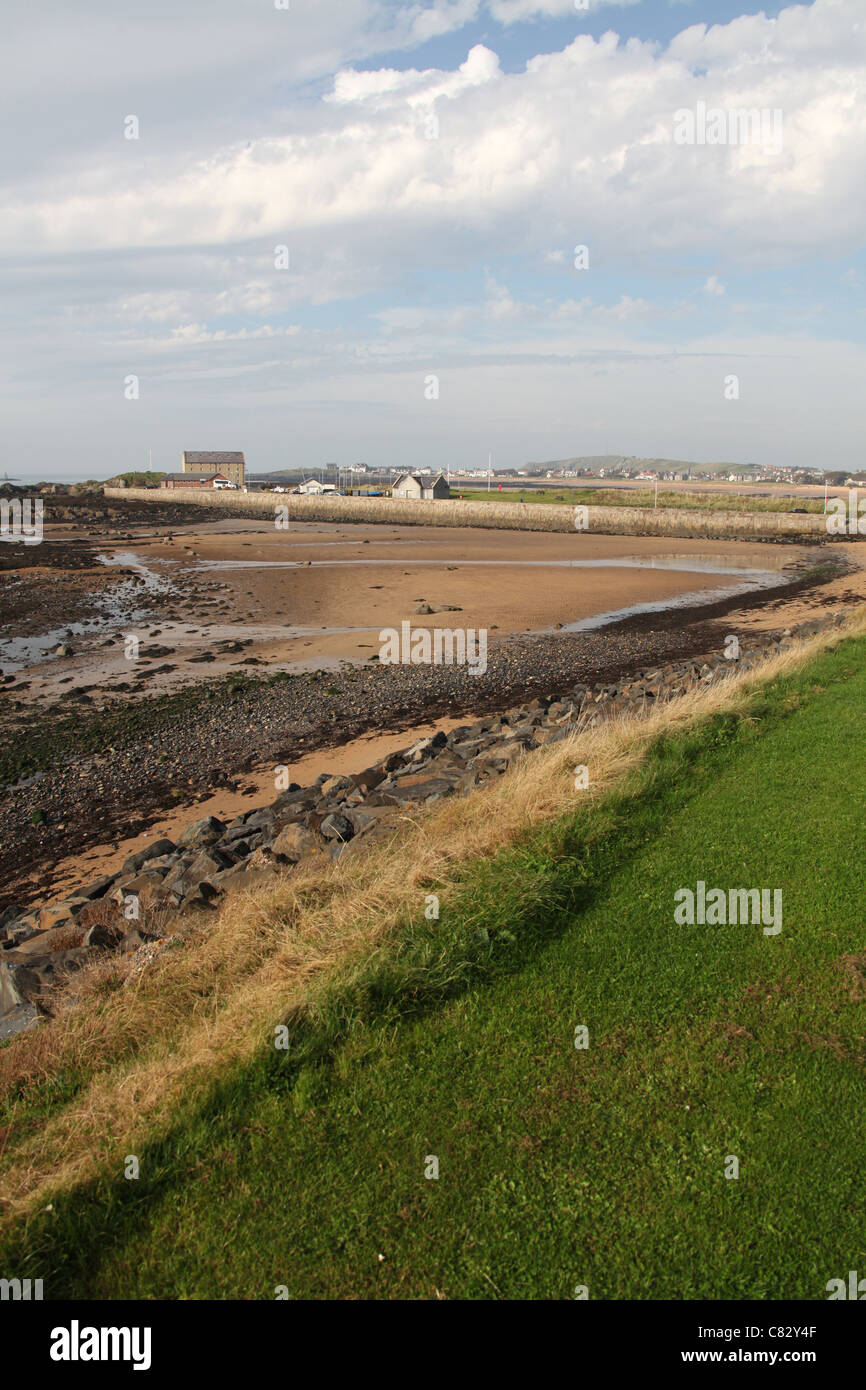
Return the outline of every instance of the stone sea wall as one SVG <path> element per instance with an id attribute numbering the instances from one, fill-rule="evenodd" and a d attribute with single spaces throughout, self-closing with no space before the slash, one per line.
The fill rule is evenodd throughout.
<path id="1" fill-rule="evenodd" d="M 274 518 L 276 507 L 287 507 L 289 520 L 419 525 L 560 532 L 575 532 L 574 508 L 564 504 L 506 502 L 438 501 L 408 501 L 400 499 L 356 497 L 319 497 L 190 489 L 155 490 L 105 487 L 104 496 L 157 502 L 187 503 L 225 510 L 232 515 Z M 587 506 L 587 531 L 609 534 L 646 535 L 754 540 L 818 540 L 828 538 L 823 515 L 767 512 L 754 513 L 688 509 Z"/>

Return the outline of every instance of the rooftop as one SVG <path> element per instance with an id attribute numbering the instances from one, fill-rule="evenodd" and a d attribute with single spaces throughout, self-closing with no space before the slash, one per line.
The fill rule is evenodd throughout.
<path id="1" fill-rule="evenodd" d="M 183 450 L 183 459 L 185 464 L 244 464 L 244 451 L 214 452 L 191 451 Z"/>

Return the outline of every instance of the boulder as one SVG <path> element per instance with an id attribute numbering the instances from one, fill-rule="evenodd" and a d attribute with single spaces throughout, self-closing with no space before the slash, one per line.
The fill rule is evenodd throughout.
<path id="1" fill-rule="evenodd" d="M 300 788 L 295 784 L 291 784 L 290 788 L 278 796 L 269 809 L 269 813 L 273 816 L 278 816 L 284 812 L 298 810 L 310 809 L 319 797 L 318 787 L 314 788 Z"/>
<path id="2" fill-rule="evenodd" d="M 474 730 L 473 726 L 467 725 L 465 726 L 459 726 L 452 730 L 446 737 L 446 741 L 450 744 L 458 744 L 469 738 L 474 734 Z"/>
<path id="3" fill-rule="evenodd" d="M 246 859 L 244 867 L 246 872 L 255 871 L 273 866 L 276 858 L 273 848 L 264 846 L 257 849 Z"/>
<path id="4" fill-rule="evenodd" d="M 286 826 L 281 830 L 271 846 L 274 854 L 294 862 L 322 852 L 325 847 L 325 842 L 321 836 L 297 822 Z"/>
<path id="5" fill-rule="evenodd" d="M 242 860 L 232 866 L 214 875 L 208 880 L 213 886 L 221 891 L 237 883 L 243 883 L 247 869 L 248 860 Z"/>
<path id="6" fill-rule="evenodd" d="M 5 929 L 6 938 L 5 947 L 14 946 L 26 941 L 39 933 L 38 910 L 37 912 L 31 913 L 12 922 Z"/>
<path id="7" fill-rule="evenodd" d="M 155 841 L 149 846 L 129 856 L 124 862 L 122 868 L 124 874 L 136 873 L 150 860 L 172 853 L 177 847 L 171 840 L 163 838 Z"/>
<path id="8" fill-rule="evenodd" d="M 408 759 L 408 752 L 398 751 L 390 754 L 378 765 L 381 770 L 387 774 L 391 773 L 402 767 Z"/>
<path id="9" fill-rule="evenodd" d="M 205 880 L 210 879 L 224 870 L 232 866 L 233 861 L 229 856 L 214 850 L 202 850 L 185 871 L 182 879 L 188 893 L 191 888 L 196 887 Z M 176 881 L 174 887 L 178 886 Z"/>
<path id="10" fill-rule="evenodd" d="M 80 939 L 83 935 L 83 928 L 77 927 L 74 919 L 69 918 L 67 923 L 39 932 L 15 947 L 14 956 L 26 957 L 49 954 L 58 950 L 64 950 L 80 944 Z M 79 940 L 70 937 L 71 932 L 77 932 Z"/>
<path id="11" fill-rule="evenodd" d="M 0 1042 L 9 1039 L 22 1032 L 30 1030 L 41 1022 L 41 1016 L 34 1005 L 24 1002 L 17 1008 L 10 1010 L 5 1014 L 0 1014 Z"/>
<path id="12" fill-rule="evenodd" d="M 227 828 L 225 824 L 214 816 L 208 816 L 193 822 L 184 829 L 178 837 L 177 842 L 178 846 L 185 848 L 203 848 L 216 843 L 224 834 Z"/>
<path id="13" fill-rule="evenodd" d="M 351 778 L 344 776 L 331 776 L 326 781 L 321 784 L 320 793 L 321 797 L 338 798 L 342 792 L 351 790 L 353 786 L 353 782 Z"/>
<path id="14" fill-rule="evenodd" d="M 375 789 L 385 779 L 386 773 L 379 768 L 371 768 L 352 776 L 348 779 L 355 789 L 366 793 Z"/>
<path id="15" fill-rule="evenodd" d="M 410 778 L 411 785 L 407 785 L 402 782 L 388 789 L 387 795 L 393 803 L 412 802 L 425 802 L 446 796 L 454 790 L 451 782 L 443 778 L 427 778 L 419 781 Z"/>
<path id="16" fill-rule="evenodd" d="M 233 845 L 237 842 L 242 842 L 250 838 L 255 832 L 244 824 L 231 826 L 225 833 L 219 843 L 227 845 Z"/>
<path id="17" fill-rule="evenodd" d="M 164 892 L 170 889 L 183 878 L 187 870 L 193 861 L 195 856 L 192 852 L 178 858 L 162 880 L 161 887 Z"/>
<path id="18" fill-rule="evenodd" d="M 109 896 L 109 900 L 117 903 L 122 904 L 128 896 L 135 896 L 147 899 L 152 899 L 162 887 L 166 876 L 164 871 L 152 871 L 146 870 L 139 873 L 122 876 Z"/>
<path id="19" fill-rule="evenodd" d="M 43 906 L 38 909 L 39 927 L 41 931 L 48 931 L 66 922 L 71 925 L 74 920 L 74 915 L 66 903 L 56 903 Z"/>
<path id="20" fill-rule="evenodd" d="M 228 857 L 246 859 L 259 847 L 263 838 L 261 834 L 252 834 L 247 838 L 234 840 L 230 842 L 224 839 L 217 843 L 214 847 L 218 852 L 225 852 Z"/>
<path id="21" fill-rule="evenodd" d="M 17 979 L 21 967 L 10 966 L 6 961 L 0 959 L 0 1018 L 3 1018 L 26 1005 L 26 999 L 18 988 Z"/>
<path id="22" fill-rule="evenodd" d="M 107 925 L 103 923 L 97 923 L 90 927 L 84 938 L 83 945 L 87 947 L 93 947 L 107 949 L 113 948 L 120 944 L 124 937 L 124 932 L 120 926 Z"/>
<path id="23" fill-rule="evenodd" d="M 418 761 L 445 746 L 448 742 L 447 735 L 442 731 L 438 731 L 435 735 L 419 739 L 399 756 L 403 762 Z M 385 766 L 387 767 L 390 760 L 386 760 Z M 396 765 L 387 770 L 395 770 Z"/>
<path id="24" fill-rule="evenodd" d="M 400 815 L 393 806 L 372 807 L 366 804 L 362 807 L 352 809 L 348 814 L 354 829 L 354 838 L 369 834 L 375 830 L 389 828 L 397 824 L 400 819 Z"/>
<path id="25" fill-rule="evenodd" d="M 69 911 L 71 915 L 77 918 L 84 908 L 92 906 L 92 900 L 77 894 L 73 896 L 63 900 L 63 904 Z"/>
<path id="26" fill-rule="evenodd" d="M 18 952 L 8 953 L 0 964 L 0 969 L 8 971 L 15 989 L 28 1003 L 34 1003 L 43 990 L 58 982 L 61 978 L 82 965 L 92 954 L 85 948 L 79 947 L 54 952 L 47 955 L 19 956 Z"/>
<path id="27" fill-rule="evenodd" d="M 182 906 L 182 912 L 191 909 L 209 908 L 213 906 L 213 900 L 220 896 L 222 889 L 206 879 L 190 886 L 183 899 Z"/>
<path id="28" fill-rule="evenodd" d="M 16 980 L 16 970 L 0 960 L 0 1042 L 37 1025 L 41 1016 L 36 1008 L 19 989 Z"/>
<path id="29" fill-rule="evenodd" d="M 346 843 L 353 837 L 355 832 L 353 824 L 345 815 L 338 813 L 331 813 L 324 819 L 320 828 L 321 835 L 326 839 Z"/>
<path id="30" fill-rule="evenodd" d="M 524 744 L 522 740 L 516 739 L 492 745 L 485 753 L 485 760 L 491 760 L 498 763 L 503 762 L 507 765 L 519 756 L 524 750 Z"/>

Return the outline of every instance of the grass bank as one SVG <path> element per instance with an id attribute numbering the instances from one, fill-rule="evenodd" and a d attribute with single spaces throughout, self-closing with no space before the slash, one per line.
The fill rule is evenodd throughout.
<path id="1" fill-rule="evenodd" d="M 865 798 L 853 773 L 865 748 L 866 643 L 861 634 L 823 652 L 820 638 L 774 662 L 763 685 L 740 679 L 689 698 L 645 721 L 586 733 L 533 757 L 488 794 L 448 806 L 390 848 L 237 904 L 205 938 L 169 955 L 134 991 L 109 986 L 84 1009 L 0 1052 L 7 1101 L 1 1177 L 7 1204 L 0 1263 L 7 1272 L 45 1278 L 47 1295 L 272 1298 L 279 1284 L 296 1297 L 569 1297 L 584 1284 L 592 1297 L 825 1298 L 824 1284 L 864 1259 L 859 1197 L 866 984 L 857 848 Z M 754 927 L 675 927 L 673 893 L 700 880 L 725 887 L 781 888 L 785 927 L 775 938 Z M 590 767 L 590 793 L 573 791 L 573 763 Z M 423 916 L 428 893 L 440 895 L 439 921 Z M 127 1154 L 141 1162 L 137 1181 L 121 1176 Z M 288 1026 L 288 1052 L 273 1047 L 279 1021 Z M 575 1049 L 575 1027 L 587 1027 L 589 1047 Z M 736 1156 L 740 1177 L 724 1176 Z"/>
<path id="2" fill-rule="evenodd" d="M 540 503 L 571 506 L 581 504 L 592 506 L 673 509 L 693 511 L 713 511 L 751 513 L 789 513 L 795 510 L 809 514 L 824 515 L 824 499 L 808 499 L 753 496 L 748 493 L 692 493 L 660 489 L 657 496 L 653 487 L 629 490 L 622 488 L 569 487 L 516 489 L 512 487 L 507 490 L 464 489 L 455 484 L 454 489 L 467 501 L 486 501 Z"/>

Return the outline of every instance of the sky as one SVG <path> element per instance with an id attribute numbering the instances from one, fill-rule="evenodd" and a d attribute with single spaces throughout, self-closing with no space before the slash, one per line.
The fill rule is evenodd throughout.
<path id="1" fill-rule="evenodd" d="M 0 411 L 0 472 L 26 480 L 100 478 L 131 469 L 179 470 L 182 449 L 243 449 L 251 472 L 363 462 L 375 467 L 501 467 L 600 453 L 835 469 L 865 467 L 866 4 L 861 0 L 756 7 L 748 0 L 153 0 L 4 1 L 0 78 Z"/>

